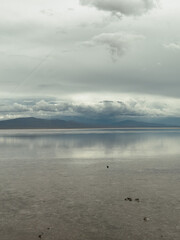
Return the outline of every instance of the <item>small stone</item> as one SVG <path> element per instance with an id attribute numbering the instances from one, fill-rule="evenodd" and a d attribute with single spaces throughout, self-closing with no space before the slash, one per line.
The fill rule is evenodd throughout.
<path id="1" fill-rule="evenodd" d="M 151 220 L 147 217 L 143 217 L 145 218 L 143 220 L 147 222 L 147 221 Z"/>
<path id="2" fill-rule="evenodd" d="M 109 168 L 109 166 L 106 167 Z"/>
<path id="3" fill-rule="evenodd" d="M 40 234 L 37 236 L 41 239 L 43 234 L 44 233 Z"/>
<path id="4" fill-rule="evenodd" d="M 140 202 L 139 198 L 136 198 L 135 200 L 136 202 Z"/>
<path id="5" fill-rule="evenodd" d="M 126 200 L 124 201 L 132 201 L 132 198 L 128 197 L 124 199 Z"/>

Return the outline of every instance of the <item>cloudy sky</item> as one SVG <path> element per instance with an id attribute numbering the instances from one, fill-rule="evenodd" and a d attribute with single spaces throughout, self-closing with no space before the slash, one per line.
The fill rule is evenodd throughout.
<path id="1" fill-rule="evenodd" d="M 179 65 L 180 59 L 180 34 L 179 30 L 180 20 L 180 1 L 175 0 L 56 0 L 2 0 L 0 10 L 0 119 L 5 119 L 25 116 L 67 118 L 113 119 L 117 121 L 124 119 L 151 119 L 170 117 L 180 117 L 180 69 Z"/>

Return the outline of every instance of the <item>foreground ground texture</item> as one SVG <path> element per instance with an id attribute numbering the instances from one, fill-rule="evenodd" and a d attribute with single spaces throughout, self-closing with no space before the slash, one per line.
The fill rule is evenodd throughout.
<path id="1" fill-rule="evenodd" d="M 170 159 L 137 159 L 132 161 L 113 159 L 41 159 L 27 160 L 19 159 L 0 161 L 0 240 L 34 240 L 38 239 L 57 240 L 127 240 L 157 240 L 161 239 L 168 240 L 179 240 L 180 234 L 180 190 L 179 186 L 180 178 L 180 162 L 178 158 Z"/>

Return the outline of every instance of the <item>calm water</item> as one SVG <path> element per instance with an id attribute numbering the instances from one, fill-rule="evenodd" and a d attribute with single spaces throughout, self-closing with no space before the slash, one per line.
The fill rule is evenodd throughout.
<path id="1" fill-rule="evenodd" d="M 85 159 L 96 159 L 107 158 L 119 161 L 129 159 L 159 157 L 176 155 L 180 155 L 180 130 L 176 129 L 177 130 L 40 130 L 42 131 L 34 130 L 16 130 L 10 131 L 6 130 L 0 131 L 0 159 L 11 159 L 18 158 L 29 159 L 34 158 L 38 159 L 49 158 L 56 158 L 60 159 L 62 158 Z"/>
<path id="2" fill-rule="evenodd" d="M 32 240 L 36 239 L 55 240 L 140 240 L 146 239 L 151 240 L 179 240 L 180 232 L 180 190 L 179 186 L 180 178 L 180 130 L 121 130 L 104 130 L 28 130 L 0 131 L 0 240 Z M 132 198 L 132 201 L 124 201 L 128 197 Z M 137 197 L 139 201 L 135 201 Z"/>

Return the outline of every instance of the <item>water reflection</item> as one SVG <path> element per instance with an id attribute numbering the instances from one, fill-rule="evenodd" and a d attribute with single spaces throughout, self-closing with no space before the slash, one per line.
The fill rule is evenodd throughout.
<path id="1" fill-rule="evenodd" d="M 157 156 L 178 155 L 180 154 L 180 130 L 175 130 L 102 130 L 43 130 L 39 131 L 33 130 L 22 130 L 20 131 L 16 130 L 12 131 L 4 130 L 0 132 L 0 159 L 31 159 L 56 158 L 93 159 L 108 158 L 121 160 L 129 158 L 131 159 Z"/>

